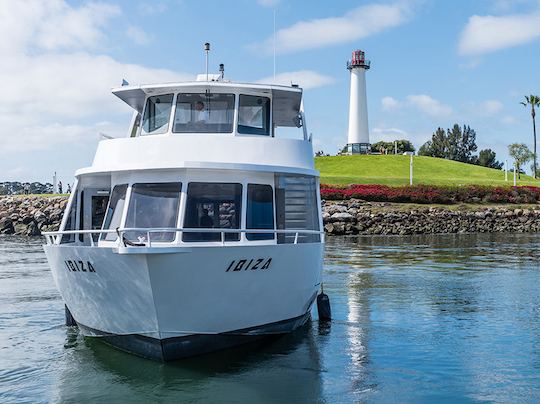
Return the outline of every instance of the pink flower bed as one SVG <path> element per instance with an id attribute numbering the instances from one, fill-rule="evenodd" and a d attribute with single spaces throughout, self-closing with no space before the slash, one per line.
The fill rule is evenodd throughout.
<path id="1" fill-rule="evenodd" d="M 361 184 L 346 186 L 336 186 L 321 184 L 321 198 L 329 200 L 341 200 L 354 198 L 369 201 L 392 202 L 427 203 L 449 204 L 458 203 L 479 203 L 483 202 L 496 203 L 536 203 L 540 201 L 540 187 L 527 186 L 509 187 L 497 187 L 472 185 L 459 187 L 418 185 L 411 186 L 393 187 L 383 185 Z"/>

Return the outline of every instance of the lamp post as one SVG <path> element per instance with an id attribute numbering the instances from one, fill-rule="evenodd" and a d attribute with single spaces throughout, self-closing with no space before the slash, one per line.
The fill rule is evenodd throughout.
<path id="1" fill-rule="evenodd" d="M 412 187 L 413 183 L 413 155 L 411 152 L 410 159 L 410 184 Z"/>

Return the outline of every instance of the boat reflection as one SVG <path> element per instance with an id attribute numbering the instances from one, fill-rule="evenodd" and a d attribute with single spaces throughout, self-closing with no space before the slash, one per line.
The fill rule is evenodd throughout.
<path id="1" fill-rule="evenodd" d="M 67 331 L 65 347 L 71 347 L 71 353 L 61 362 L 62 370 L 55 389 L 54 401 L 80 402 L 101 400 L 130 402 L 147 401 L 177 401 L 180 396 L 183 402 L 200 401 L 213 402 L 316 402 L 322 397 L 321 362 L 317 343 L 318 323 L 311 322 L 292 334 L 273 339 L 269 339 L 211 354 L 169 363 L 157 362 L 137 357 L 114 349 L 101 342 L 82 337 L 75 328 Z"/>

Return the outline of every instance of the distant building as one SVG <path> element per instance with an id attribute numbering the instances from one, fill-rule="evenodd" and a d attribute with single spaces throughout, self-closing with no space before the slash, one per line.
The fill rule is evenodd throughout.
<path id="1" fill-rule="evenodd" d="M 344 150 L 344 154 L 365 154 L 370 152 L 367 105 L 366 84 L 365 74 L 370 68 L 370 61 L 365 60 L 365 53 L 359 49 L 352 52 L 352 57 L 351 61 L 347 62 L 347 68 L 350 72 L 350 95 L 349 114 L 348 137 L 348 142 Z"/>

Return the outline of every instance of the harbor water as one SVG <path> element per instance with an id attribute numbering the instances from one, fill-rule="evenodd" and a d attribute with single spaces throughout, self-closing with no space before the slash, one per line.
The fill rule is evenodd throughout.
<path id="1" fill-rule="evenodd" d="M 407 237 L 341 237 L 327 238 L 324 274 L 325 291 L 331 298 L 333 320 L 326 325 L 314 320 L 301 330 L 285 337 L 214 354 L 166 364 L 140 358 L 116 350 L 96 340 L 83 338 L 74 327 L 64 327 L 63 304 L 56 290 L 41 247 L 42 240 L 11 237 L 0 238 L 0 402 L 250 402 L 340 403 L 355 402 L 540 402 L 540 234 L 476 234 Z"/>

